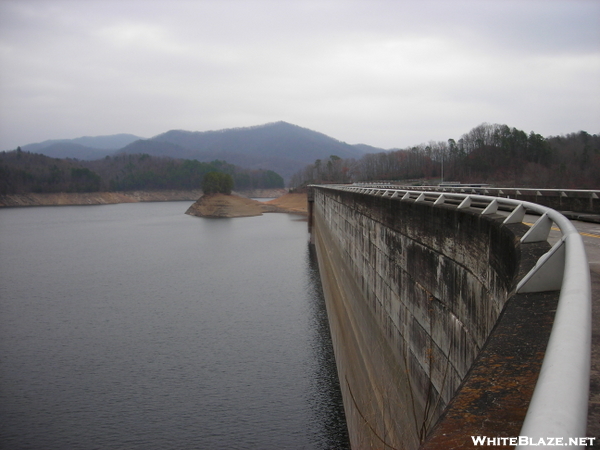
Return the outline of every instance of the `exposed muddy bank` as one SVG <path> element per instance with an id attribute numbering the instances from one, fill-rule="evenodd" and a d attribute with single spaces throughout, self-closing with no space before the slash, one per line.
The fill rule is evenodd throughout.
<path id="1" fill-rule="evenodd" d="M 0 207 L 36 206 L 92 205 L 144 202 L 167 201 L 193 201 L 199 198 L 202 194 L 201 190 L 182 191 L 170 190 L 168 191 L 145 191 L 111 192 L 71 193 L 36 193 L 18 194 L 0 195 Z"/>
<path id="2" fill-rule="evenodd" d="M 307 195 L 306 193 L 289 193 L 270 201 L 264 203 L 271 208 L 268 212 L 286 212 L 306 215 L 308 210 Z"/>
<path id="3" fill-rule="evenodd" d="M 253 198 L 277 198 L 282 196 L 288 193 L 287 189 L 282 188 L 280 189 L 256 189 L 241 191 L 234 191 L 233 193 L 242 197 Z"/>
<path id="4" fill-rule="evenodd" d="M 307 205 L 306 194 L 286 194 L 273 200 L 267 202 L 263 202 L 236 195 L 213 194 L 203 196 L 196 201 L 186 212 L 186 214 L 201 217 L 225 217 L 223 218 L 257 216 L 267 212 L 281 212 L 302 214 L 306 214 L 307 210 Z"/>
<path id="5" fill-rule="evenodd" d="M 0 195 L 0 207 L 35 206 L 91 205 L 142 202 L 165 201 L 196 201 L 204 194 L 201 189 L 184 191 L 175 190 L 153 191 L 102 192 L 78 193 L 33 193 Z M 233 193 L 238 196 L 248 198 L 280 198 L 289 192 L 285 189 L 255 189 Z M 303 209 L 294 204 L 293 209 Z"/>
<path id="6" fill-rule="evenodd" d="M 218 193 L 201 196 L 186 212 L 186 214 L 201 217 L 220 217 L 224 218 L 257 216 L 266 211 L 266 205 L 258 201 L 235 195 L 229 195 Z"/>
<path id="7" fill-rule="evenodd" d="M 191 215 L 214 217 L 238 217 L 260 215 L 265 212 L 281 212 L 301 214 L 307 214 L 307 207 L 306 194 L 290 194 L 284 189 L 257 190 L 237 192 L 226 200 L 212 196 L 210 201 L 204 200 L 201 204 L 197 203 L 203 198 L 202 190 L 178 191 L 174 190 L 162 191 L 97 192 L 87 193 L 35 193 L 0 195 L 0 207 L 43 206 L 92 205 L 142 202 L 173 201 L 198 201 L 186 212 Z M 256 201 L 250 198 L 272 198 L 276 199 L 265 202 Z"/>

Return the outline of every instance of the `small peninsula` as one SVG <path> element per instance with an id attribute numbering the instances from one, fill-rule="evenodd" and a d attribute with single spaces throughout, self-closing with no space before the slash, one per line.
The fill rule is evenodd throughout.
<path id="1" fill-rule="evenodd" d="M 230 195 L 221 193 L 205 194 L 195 202 L 186 212 L 186 214 L 201 217 L 221 217 L 225 218 L 258 216 L 268 212 L 281 212 L 301 214 L 307 214 L 306 194 L 298 194 L 292 193 L 286 194 L 278 198 L 267 202 L 263 202 L 235 195 Z"/>
<path id="2" fill-rule="evenodd" d="M 206 194 L 199 198 L 186 212 L 186 214 L 201 217 L 222 217 L 226 218 L 237 217 L 245 217 L 262 215 L 265 210 L 262 206 L 261 202 L 247 198 L 241 197 L 235 195 L 219 193 Z"/>

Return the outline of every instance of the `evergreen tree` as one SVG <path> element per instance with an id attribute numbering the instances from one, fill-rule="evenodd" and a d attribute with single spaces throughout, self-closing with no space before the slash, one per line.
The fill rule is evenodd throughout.
<path id="1" fill-rule="evenodd" d="M 204 177 L 202 185 L 202 189 L 205 194 L 221 193 L 230 195 L 233 188 L 233 179 L 231 175 L 219 172 L 208 172 Z"/>

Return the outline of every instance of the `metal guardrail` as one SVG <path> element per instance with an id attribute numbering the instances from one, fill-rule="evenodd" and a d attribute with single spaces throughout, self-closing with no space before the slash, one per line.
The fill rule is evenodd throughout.
<path id="1" fill-rule="evenodd" d="M 591 285 L 588 261 L 583 241 L 577 230 L 566 217 L 554 210 L 534 203 L 505 198 L 466 193 L 436 192 L 389 187 L 352 185 L 323 186 L 323 188 L 356 192 L 371 195 L 394 198 L 404 201 L 430 202 L 435 205 L 454 204 L 458 209 L 478 208 L 483 215 L 496 213 L 500 207 L 511 211 L 504 221 L 505 224 L 522 222 L 527 212 L 538 214 L 539 218 L 521 239 L 521 243 L 547 241 L 553 224 L 560 229 L 561 237 L 538 261 L 535 266 L 517 285 L 516 293 L 538 292 L 560 290 L 559 300 L 554 322 L 539 376 L 521 431 L 521 436 L 526 436 L 538 443 L 540 438 L 563 437 L 566 444 L 568 439 L 586 436 L 591 352 Z"/>
<path id="2" fill-rule="evenodd" d="M 562 189 L 516 188 L 496 188 L 485 185 L 479 185 L 458 184 L 450 186 L 408 186 L 396 185 L 383 182 L 376 182 L 374 183 L 354 183 L 358 186 L 378 187 L 388 189 L 398 189 L 418 191 L 469 194 L 476 194 L 517 199 L 520 197 L 555 197 L 570 198 L 589 199 L 596 200 L 600 198 L 600 190 Z"/>
<path id="3" fill-rule="evenodd" d="M 483 195 L 535 202 L 551 208 L 576 214 L 580 219 L 585 220 L 586 214 L 600 214 L 600 190 L 565 189 L 515 188 L 497 188 L 484 184 L 464 184 L 458 183 L 449 185 L 425 186 L 412 186 L 382 182 L 362 183 L 354 184 L 364 186 L 418 191 Z"/>

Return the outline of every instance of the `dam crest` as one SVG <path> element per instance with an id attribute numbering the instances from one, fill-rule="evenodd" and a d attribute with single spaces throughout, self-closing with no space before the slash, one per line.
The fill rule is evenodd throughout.
<path id="1" fill-rule="evenodd" d="M 473 446 L 470 436 L 585 436 L 590 357 L 591 313 L 591 290 L 586 256 L 581 239 L 568 220 L 555 211 L 534 203 L 472 194 L 441 193 L 349 185 L 309 187 L 309 227 L 317 255 L 325 297 L 352 448 L 425 449 Z M 558 226 L 563 236 L 552 247 L 546 240 L 552 226 Z M 531 228 L 522 222 L 526 212 L 541 216 Z"/>

